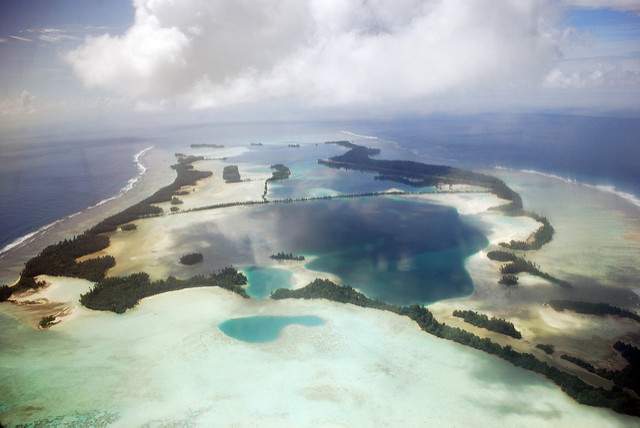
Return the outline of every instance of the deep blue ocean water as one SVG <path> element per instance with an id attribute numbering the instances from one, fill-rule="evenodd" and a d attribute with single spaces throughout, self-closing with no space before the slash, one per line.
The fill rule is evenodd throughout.
<path id="1" fill-rule="evenodd" d="M 136 139 L 127 138 L 78 141 L 58 141 L 32 144 L 4 146 L 0 152 L 0 250 L 19 238 L 59 219 L 85 209 L 119 193 L 128 182 L 140 172 L 133 158 L 135 154 L 150 145 Z"/>

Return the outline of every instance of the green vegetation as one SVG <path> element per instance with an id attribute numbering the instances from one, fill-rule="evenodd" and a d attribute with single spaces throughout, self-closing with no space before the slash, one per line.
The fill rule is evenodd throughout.
<path id="1" fill-rule="evenodd" d="M 47 315 L 49 316 L 42 317 L 40 321 L 39 322 L 39 327 L 43 329 L 49 328 L 55 324 L 55 319 L 57 318 L 53 315 Z"/>
<path id="2" fill-rule="evenodd" d="M 515 275 L 524 272 L 537 276 L 562 287 L 567 288 L 572 288 L 571 284 L 567 281 L 561 280 L 551 275 L 540 270 L 540 267 L 535 263 L 520 257 L 514 256 L 513 261 L 503 265 L 500 268 L 500 272 L 504 275 Z"/>
<path id="3" fill-rule="evenodd" d="M 510 252 L 506 251 L 498 250 L 494 250 L 496 251 L 488 251 L 487 256 L 490 260 L 504 262 L 512 261 L 516 261 L 518 258 L 518 256 Z"/>
<path id="4" fill-rule="evenodd" d="M 226 147 L 224 145 L 214 144 L 200 143 L 196 143 L 198 144 L 191 144 L 190 147 L 193 148 L 222 148 Z"/>
<path id="5" fill-rule="evenodd" d="M 180 208 L 176 206 L 172 206 L 171 208 L 170 206 L 170 211 L 173 213 L 177 212 L 181 209 Z"/>
<path id="6" fill-rule="evenodd" d="M 291 298 L 302 299 L 324 299 L 344 303 L 349 303 L 357 306 L 388 310 L 393 312 L 397 312 L 397 307 L 385 303 L 380 301 L 374 300 L 368 298 L 351 287 L 338 285 L 329 280 L 323 279 L 316 279 L 305 287 L 293 290 L 287 289 L 277 289 L 271 295 L 271 299 L 278 300 Z"/>
<path id="7" fill-rule="evenodd" d="M 82 295 L 80 301 L 85 307 L 96 310 L 111 311 L 117 313 L 123 313 L 127 310 L 136 306 L 141 299 L 154 295 L 170 291 L 196 287 L 221 287 L 236 293 L 243 297 L 248 298 L 243 286 L 247 284 L 247 278 L 232 267 L 228 267 L 208 276 L 198 275 L 185 280 L 181 280 L 174 277 L 169 277 L 165 280 L 151 282 L 147 273 L 137 273 L 124 277 L 106 278 L 99 282 L 88 292 Z"/>
<path id="8" fill-rule="evenodd" d="M 174 196 L 173 196 L 170 201 L 171 205 L 179 205 L 183 204 L 183 201 L 180 199 Z"/>
<path id="9" fill-rule="evenodd" d="M 537 250 L 552 240 L 555 231 L 547 218 L 531 212 L 527 212 L 528 216 L 543 224 L 543 225 L 529 236 L 526 241 L 520 241 L 512 240 L 508 243 L 499 243 L 500 246 L 514 250 Z"/>
<path id="10" fill-rule="evenodd" d="M 548 303 L 552 308 L 558 311 L 570 310 L 578 313 L 599 316 L 604 316 L 609 315 L 631 319 L 640 323 L 640 315 L 634 312 L 604 303 L 595 303 L 579 301 L 563 300 L 553 300 Z"/>
<path id="11" fill-rule="evenodd" d="M 136 224 L 132 223 L 128 223 L 121 226 L 120 227 L 121 230 L 124 231 L 133 231 L 137 229 L 137 228 Z"/>
<path id="12" fill-rule="evenodd" d="M 316 280 L 302 289 L 294 290 L 279 289 L 272 293 L 272 299 L 300 298 L 305 299 L 324 299 L 366 307 L 385 310 L 407 317 L 415 321 L 422 330 L 432 335 L 483 351 L 503 359 L 518 367 L 533 371 L 546 377 L 555 383 L 566 393 L 580 403 L 586 405 L 609 408 L 620 413 L 636 416 L 640 416 L 640 400 L 619 388 L 608 390 L 588 384 L 575 375 L 568 373 L 537 359 L 533 354 L 518 352 L 508 345 L 502 346 L 492 341 L 488 338 L 481 338 L 467 331 L 438 322 L 433 315 L 427 308 L 417 305 L 406 307 L 399 307 L 370 299 L 350 287 L 343 287 L 326 280 Z"/>
<path id="13" fill-rule="evenodd" d="M 518 285 L 518 280 L 519 280 L 518 276 L 517 276 L 513 274 L 503 274 L 500 280 L 499 279 L 499 283 L 508 287 L 513 287 Z"/>
<path id="14" fill-rule="evenodd" d="M 238 168 L 238 166 L 234 165 L 228 165 L 223 168 L 223 178 L 226 183 L 242 182 L 241 181 L 241 177 Z"/>
<path id="15" fill-rule="evenodd" d="M 271 259 L 278 260 L 285 260 L 304 261 L 305 257 L 301 255 L 295 255 L 292 253 L 277 252 L 279 253 L 275 254 L 274 254 L 270 256 Z"/>
<path id="16" fill-rule="evenodd" d="M 92 234 L 97 234 L 115 231 L 119 225 L 125 224 L 141 218 L 157 216 L 162 214 L 164 210 L 152 204 L 171 201 L 174 194 L 182 187 L 193 185 L 198 181 L 212 175 L 211 171 L 200 171 L 192 169 L 191 163 L 205 159 L 201 156 L 188 156 L 178 153 L 176 155 L 178 163 L 171 167 L 178 173 L 173 183 L 160 189 L 149 197 L 138 203 L 116 214 L 105 219 L 89 230 L 88 232 Z"/>
<path id="17" fill-rule="evenodd" d="M 288 147 L 291 148 L 300 148 L 300 144 L 288 144 Z"/>
<path id="18" fill-rule="evenodd" d="M 551 355 L 555 352 L 555 349 L 553 345 L 547 344 L 537 344 L 536 347 L 540 349 L 546 353 L 546 354 Z"/>
<path id="19" fill-rule="evenodd" d="M 203 262 L 203 255 L 200 253 L 191 253 L 189 254 L 183 255 L 180 259 L 180 263 L 184 265 L 192 265 Z"/>
<path id="20" fill-rule="evenodd" d="M 6 286 L 8 285 L 2 285 L 4 286 L 0 286 L 0 302 L 3 302 L 8 300 L 12 294 L 13 290 L 12 287 Z"/>
<path id="21" fill-rule="evenodd" d="M 275 181 L 287 179 L 291 176 L 291 172 L 289 168 L 282 164 L 275 164 L 271 166 L 272 172 L 272 176 L 266 179 L 264 185 L 264 190 L 262 196 L 262 201 L 267 201 L 268 185 L 270 182 Z"/>
<path id="22" fill-rule="evenodd" d="M 504 212 L 511 215 L 526 215 L 522 209 L 522 201 L 520 196 L 506 185 L 502 180 L 488 175 L 442 165 L 431 165 L 413 161 L 371 159 L 372 149 L 346 142 L 349 144 L 338 144 L 351 149 L 345 153 L 327 160 L 319 160 L 318 163 L 331 167 L 375 172 L 381 174 L 385 179 L 404 182 L 403 183 L 420 187 L 425 186 L 433 186 L 441 184 L 463 184 L 484 187 L 500 198 L 508 200 L 509 203 L 499 208 Z"/>
<path id="23" fill-rule="evenodd" d="M 462 319 L 466 322 L 475 326 L 506 335 L 510 336 L 517 339 L 521 339 L 522 337 L 521 333 L 516 329 L 512 323 L 502 319 L 493 317 L 489 319 L 487 315 L 469 310 L 454 310 L 453 315 Z"/>
<path id="24" fill-rule="evenodd" d="M 99 251 L 109 246 L 109 238 L 102 235 L 95 235 L 88 232 L 70 239 L 66 239 L 56 244 L 48 246 L 37 255 L 28 261 L 21 273 L 20 279 L 12 291 L 20 291 L 37 288 L 42 285 L 33 279 L 39 275 L 67 276 L 87 279 L 91 281 L 98 281 L 103 278 L 107 270 L 115 265 L 115 259 L 110 256 L 103 256 L 80 262 L 75 261 L 79 257 Z"/>
<path id="25" fill-rule="evenodd" d="M 195 184 L 199 180 L 210 176 L 212 172 L 193 170 L 191 163 L 205 159 L 201 156 L 187 156 L 183 154 L 176 153 L 177 163 L 172 166 L 177 175 L 173 183 L 160 189 L 144 200 L 122 211 L 103 220 L 93 227 L 82 234 L 47 247 L 26 263 L 17 284 L 8 290 L 3 287 L 0 299 L 5 295 L 7 300 L 12 292 L 38 288 L 42 284 L 33 279 L 41 274 L 82 278 L 95 282 L 102 280 L 108 270 L 115 265 L 115 259 L 110 256 L 103 256 L 79 262 L 75 259 L 107 248 L 110 242 L 108 237 L 103 233 L 114 232 L 120 227 L 124 227 L 137 219 L 162 214 L 162 209 L 151 204 L 170 201 L 174 193 L 184 186 Z"/>

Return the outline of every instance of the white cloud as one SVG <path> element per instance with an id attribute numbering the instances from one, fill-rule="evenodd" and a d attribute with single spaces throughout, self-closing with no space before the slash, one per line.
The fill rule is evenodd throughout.
<path id="1" fill-rule="evenodd" d="M 13 35 L 7 36 L 15 40 L 26 42 L 32 42 L 32 39 L 31 39 L 24 37 Z"/>
<path id="2" fill-rule="evenodd" d="M 553 28 L 557 10 L 551 2 L 530 0 L 505 0 L 491 4 L 478 0 L 308 0 L 239 0 L 232 2 L 221 0 L 135 0 L 135 22 L 123 35 L 90 37 L 66 58 L 86 86 L 105 89 L 133 98 L 144 109 L 172 105 L 202 108 L 276 99 L 293 99 L 314 105 L 330 106 L 375 103 L 427 102 L 432 98 L 469 93 L 488 93 L 497 88 L 512 91 L 541 83 L 559 57 L 557 33 Z"/>
<path id="3" fill-rule="evenodd" d="M 36 111 L 35 104 L 35 97 L 28 90 L 23 90 L 18 96 L 9 98 L 0 99 L 0 116 L 5 116 L 28 115 L 32 114 Z"/>

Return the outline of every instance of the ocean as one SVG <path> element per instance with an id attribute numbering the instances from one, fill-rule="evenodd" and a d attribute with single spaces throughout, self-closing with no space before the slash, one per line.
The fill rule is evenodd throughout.
<path id="1" fill-rule="evenodd" d="M 5 146 L 0 153 L 0 235 L 0 254 L 25 243 L 37 233 L 51 227 L 60 220 L 85 210 L 105 204 L 131 189 L 146 170 L 142 158 L 152 147 L 140 140 L 129 138 L 77 141 L 56 141 L 41 143 Z"/>
<path id="2" fill-rule="evenodd" d="M 569 182 L 576 182 L 615 194 L 640 207 L 640 121 L 636 119 L 548 115 L 479 115 L 475 116 L 438 116 L 401 121 L 273 124 L 197 125 L 150 131 L 148 136 L 138 130 L 136 136 L 113 138 L 56 140 L 16 143 L 1 146 L 0 158 L 0 255 L 35 238 L 38 231 L 45 230 L 63 219 L 115 199 L 132 189 L 145 171 L 145 157 L 153 146 L 164 145 L 167 150 L 188 150 L 188 144 L 195 142 L 213 142 L 245 145 L 253 141 L 281 142 L 306 141 L 316 138 L 341 136 L 346 139 L 356 138 L 362 142 L 380 140 L 393 143 L 381 156 L 398 156 L 430 162 L 479 169 L 510 169 L 553 177 Z"/>

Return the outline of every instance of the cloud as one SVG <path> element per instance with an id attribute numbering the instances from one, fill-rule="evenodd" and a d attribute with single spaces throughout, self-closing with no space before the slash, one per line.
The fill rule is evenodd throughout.
<path id="1" fill-rule="evenodd" d="M 8 36 L 8 37 L 19 41 L 28 42 L 32 42 L 32 39 L 31 39 L 24 37 L 13 35 Z"/>
<path id="2" fill-rule="evenodd" d="M 5 38 L 0 37 L 0 43 L 5 43 L 9 41 L 7 40 L 9 39 Z"/>
<path id="3" fill-rule="evenodd" d="M 36 112 L 35 103 L 36 98 L 28 90 L 24 90 L 16 97 L 0 99 L 0 116 L 30 115 Z"/>
<path id="4" fill-rule="evenodd" d="M 557 34 L 553 27 L 558 9 L 547 1 L 507 0 L 492 3 L 491 7 L 479 0 L 308 0 L 239 0 L 232 2 L 221 0 L 134 0 L 135 22 L 123 35 L 87 37 L 84 43 L 65 57 L 85 86 L 108 90 L 133 99 L 146 109 L 169 105 L 204 108 L 273 100 L 293 100 L 314 106 L 336 106 L 418 102 L 427 104 L 431 99 L 469 94 L 489 94 L 496 89 L 512 91 L 540 84 L 559 58 Z"/>

